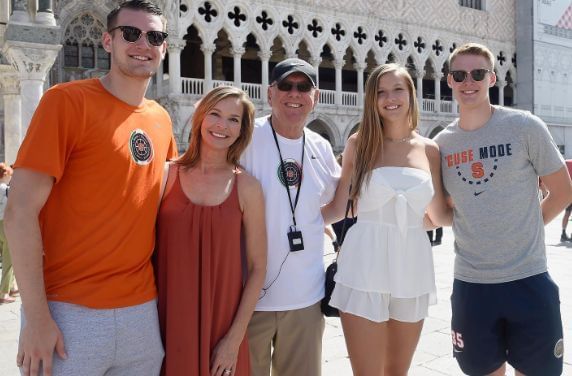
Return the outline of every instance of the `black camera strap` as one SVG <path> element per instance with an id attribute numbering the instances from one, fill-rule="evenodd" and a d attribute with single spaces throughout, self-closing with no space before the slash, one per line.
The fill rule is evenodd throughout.
<path id="1" fill-rule="evenodd" d="M 302 144 L 302 148 L 301 167 L 300 165 L 301 172 L 300 181 L 298 185 L 294 202 L 293 204 L 289 186 L 288 185 L 287 174 L 276 133 L 273 127 L 272 122 L 270 117 L 269 121 L 274 139 L 278 152 L 280 160 L 280 166 L 282 177 L 284 181 L 285 188 L 287 192 L 292 215 L 293 224 L 296 228 L 295 210 L 297 206 L 303 178 L 303 172 L 305 149 L 305 134 L 303 131 Z"/>

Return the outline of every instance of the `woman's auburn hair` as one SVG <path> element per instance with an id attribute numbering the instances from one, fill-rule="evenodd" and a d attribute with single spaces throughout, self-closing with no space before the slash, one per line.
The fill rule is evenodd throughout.
<path id="1" fill-rule="evenodd" d="M 243 108 L 240 133 L 238 138 L 229 148 L 227 154 L 227 162 L 234 166 L 238 166 L 240 157 L 245 149 L 251 141 L 254 125 L 254 121 L 255 107 L 246 93 L 241 89 L 231 86 L 219 86 L 209 91 L 199 102 L 192 117 L 191 131 L 189 137 L 189 145 L 187 151 L 174 162 L 185 168 L 192 168 L 197 164 L 200 158 L 200 153 L 202 141 L 201 130 L 202 123 L 207 114 L 222 100 L 229 98 L 239 98 Z"/>
<path id="2" fill-rule="evenodd" d="M 369 183 L 374 165 L 378 156 L 382 153 L 384 136 L 383 129 L 384 125 L 383 120 L 378 110 L 378 87 L 379 79 L 384 75 L 391 72 L 395 72 L 399 75 L 404 78 L 409 92 L 409 125 L 411 130 L 417 129 L 419 118 L 419 113 L 415 87 L 411 76 L 405 67 L 393 63 L 381 65 L 374 69 L 369 76 L 366 82 L 364 106 L 363 116 L 356 135 L 356 143 L 354 159 L 354 168 L 351 183 L 350 199 L 357 199 L 364 183 Z"/>

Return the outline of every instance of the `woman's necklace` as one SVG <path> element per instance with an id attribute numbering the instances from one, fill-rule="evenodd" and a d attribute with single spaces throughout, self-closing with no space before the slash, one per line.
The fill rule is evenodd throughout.
<path id="1" fill-rule="evenodd" d="M 403 143 L 411 140 L 412 138 L 413 140 L 413 134 L 411 134 L 408 136 L 403 138 L 397 139 L 392 138 L 384 136 L 384 139 L 391 142 L 398 143 Z"/>

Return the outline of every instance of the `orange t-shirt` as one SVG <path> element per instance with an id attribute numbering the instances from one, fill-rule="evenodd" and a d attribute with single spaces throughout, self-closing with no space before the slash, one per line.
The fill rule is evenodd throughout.
<path id="1" fill-rule="evenodd" d="M 570 176 L 572 177 L 572 160 L 568 159 L 564 161 L 566 162 L 565 163 L 568 170 Z"/>
<path id="2" fill-rule="evenodd" d="M 56 85 L 45 93 L 34 115 L 18 155 L 14 168 L 24 168 L 47 174 L 55 178 L 55 183 L 39 218 L 44 250 L 44 276 L 48 300 L 68 302 L 94 308 L 117 308 L 140 304 L 155 298 L 156 291 L 150 258 L 154 247 L 155 232 L 154 228 L 165 161 L 177 155 L 169 114 L 156 102 L 148 100 L 140 107 L 133 107 L 118 99 L 105 90 L 97 78 Z"/>

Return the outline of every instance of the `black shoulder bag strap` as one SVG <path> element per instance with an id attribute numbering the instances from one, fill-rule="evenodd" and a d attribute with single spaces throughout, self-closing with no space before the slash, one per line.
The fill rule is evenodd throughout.
<path id="1" fill-rule="evenodd" d="M 341 247 L 345 238 L 346 233 L 348 229 L 347 223 L 348 215 L 351 209 L 352 219 L 355 218 L 354 212 L 353 201 L 351 198 L 348 198 L 344 218 L 343 217 L 344 222 L 342 226 L 342 230 L 338 242 L 339 247 L 336 251 L 336 261 L 341 249 Z M 349 191 L 351 192 L 351 190 L 352 186 L 350 185 Z"/>

